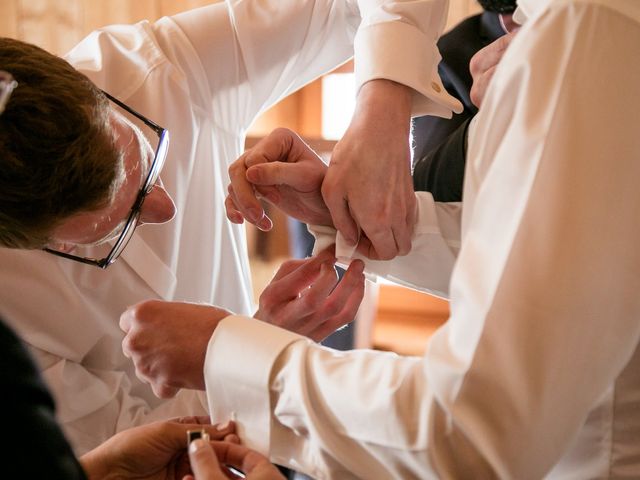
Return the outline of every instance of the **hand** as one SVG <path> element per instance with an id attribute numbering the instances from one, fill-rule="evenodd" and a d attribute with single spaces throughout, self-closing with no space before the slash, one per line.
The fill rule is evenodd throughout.
<path id="1" fill-rule="evenodd" d="M 231 313 L 209 305 L 151 300 L 139 303 L 126 310 L 120 317 L 120 327 L 126 334 L 122 343 L 124 354 L 134 361 L 137 376 L 143 381 L 150 384 L 155 394 L 162 399 L 174 396 L 180 388 L 205 389 L 203 368 L 208 342 L 219 321 Z"/>
<path id="2" fill-rule="evenodd" d="M 189 456 L 194 474 L 186 476 L 183 480 L 226 480 L 230 478 L 239 478 L 225 474 L 223 465 L 229 465 L 244 472 L 246 480 L 285 480 L 277 468 L 265 457 L 257 452 L 240 445 L 224 442 L 206 442 L 202 440 L 196 440 L 190 443 Z"/>
<path id="3" fill-rule="evenodd" d="M 327 168 L 320 158 L 292 131 L 281 128 L 274 131 L 245 153 L 229 167 L 230 184 L 225 204 L 228 219 L 234 223 L 242 223 L 245 219 L 265 231 L 271 229 L 272 223 L 262 207 L 259 198 L 264 198 L 288 215 L 306 223 L 318 225 L 332 225 L 331 217 L 322 197 L 320 190 Z"/>
<path id="4" fill-rule="evenodd" d="M 260 296 L 259 309 L 254 317 L 319 341 L 353 320 L 364 295 L 364 263 L 359 260 L 353 261 L 339 284 L 334 267 L 335 260 L 332 250 L 325 250 L 314 257 L 304 260 L 292 260 L 283 263 L 273 279 Z"/>
<path id="5" fill-rule="evenodd" d="M 507 48 L 515 36 L 518 30 L 515 30 L 499 38 L 479 51 L 471 58 L 470 65 L 470 70 L 473 80 L 473 84 L 470 93 L 471 101 L 479 108 L 480 108 L 496 68 L 503 56 Z"/>
<path id="6" fill-rule="evenodd" d="M 213 440 L 228 440 L 237 441 L 234 424 L 230 423 L 221 428 L 209 424 L 209 417 L 187 417 L 177 420 L 157 422 L 121 431 L 93 450 L 81 457 L 80 461 L 90 479 L 112 478 L 150 480 L 180 479 L 191 473 L 187 451 L 187 431 L 194 429 L 205 429 Z"/>
<path id="7" fill-rule="evenodd" d="M 408 87 L 386 80 L 374 80 L 364 84 L 359 93 L 355 114 L 343 138 L 335 147 L 322 188 L 322 195 L 331 213 L 334 225 L 351 245 L 357 245 L 360 231 L 371 241 L 373 248 L 371 259 L 389 259 L 409 253 L 416 212 L 416 203 L 410 171 L 410 153 L 409 136 L 411 105 L 411 91 Z"/>

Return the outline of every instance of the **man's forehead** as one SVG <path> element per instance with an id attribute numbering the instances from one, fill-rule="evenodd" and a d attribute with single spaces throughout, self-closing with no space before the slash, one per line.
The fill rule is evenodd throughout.
<path id="1" fill-rule="evenodd" d="M 116 143 L 118 148 L 122 153 L 122 158 L 125 175 L 129 176 L 139 171 L 141 176 L 140 185 L 141 186 L 150 165 L 149 154 L 150 146 L 146 138 L 140 129 L 127 118 L 115 110 L 112 123 L 115 133 Z"/>

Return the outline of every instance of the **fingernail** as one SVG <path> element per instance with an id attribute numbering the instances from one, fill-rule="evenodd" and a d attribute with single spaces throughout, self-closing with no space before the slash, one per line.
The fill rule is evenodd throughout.
<path id="1" fill-rule="evenodd" d="M 252 221 L 256 222 L 261 219 L 262 215 L 263 217 L 263 212 L 260 210 L 256 208 L 250 208 L 249 210 L 248 208 L 248 213 Z"/>
<path id="2" fill-rule="evenodd" d="M 200 439 L 196 439 L 189 444 L 189 452 L 190 454 L 194 454 L 198 451 L 206 446 L 207 444 L 204 440 Z"/>
<path id="3" fill-rule="evenodd" d="M 247 169 L 247 170 L 245 174 L 246 178 L 251 182 L 253 182 L 259 180 L 260 174 L 260 168 L 257 166 L 252 166 Z"/>
<path id="4" fill-rule="evenodd" d="M 269 231 L 272 227 L 272 223 L 270 219 L 265 216 L 256 223 L 257 227 L 261 230 L 265 231 Z"/>
<path id="5" fill-rule="evenodd" d="M 229 428 L 231 423 L 228 419 L 228 421 L 216 425 L 215 427 L 217 431 L 221 431 L 225 430 Z"/>

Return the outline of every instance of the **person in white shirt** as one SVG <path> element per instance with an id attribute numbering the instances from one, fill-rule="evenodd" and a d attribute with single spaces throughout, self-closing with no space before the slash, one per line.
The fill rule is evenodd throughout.
<path id="1" fill-rule="evenodd" d="M 226 221 L 223 210 L 229 164 L 242 153 L 245 133 L 255 118 L 278 100 L 355 55 L 359 103 L 370 112 L 385 112 L 386 116 L 375 115 L 375 127 L 391 132 L 394 140 L 384 142 L 387 157 L 408 156 L 409 147 L 399 120 L 412 114 L 448 114 L 457 103 L 442 91 L 438 76 L 435 42 L 444 24 L 447 7 L 445 0 L 229 0 L 156 21 L 106 27 L 90 34 L 65 57 L 75 70 L 42 51 L 25 53 L 19 43 L 3 38 L 0 63 L 18 82 L 0 119 L 0 181 L 0 243 L 13 249 L 0 248 L 0 312 L 30 346 L 57 401 L 59 418 L 77 453 L 83 453 L 125 427 L 183 414 L 205 413 L 204 395 L 183 390 L 171 401 L 158 401 L 150 388 L 137 378 L 133 367 L 121 351 L 122 334 L 117 319 L 127 307 L 149 298 L 215 304 L 244 315 L 252 314 L 253 303 L 244 229 Z M 371 142 L 359 146 L 355 140 L 377 136 L 361 113 L 354 116 L 353 136 L 342 141 L 344 156 L 360 156 Z M 407 42 L 413 43 L 421 61 L 398 53 Z M 134 229 L 137 223 L 166 223 L 152 228 Z M 252 220 L 268 229 L 270 221 L 260 215 Z M 55 63 L 57 74 L 47 71 Z"/>
<path id="2" fill-rule="evenodd" d="M 203 372 L 194 372 L 206 386 L 211 410 L 216 419 L 236 418 L 241 439 L 249 446 L 317 478 L 464 478 L 547 479 L 638 478 L 640 474 L 640 252 L 639 177 L 640 127 L 636 119 L 640 106 L 640 21 L 640 3 L 627 0 L 520 0 L 516 18 L 525 23 L 495 68 L 476 60 L 474 73 L 481 82 L 493 75 L 470 131 L 461 220 L 461 242 L 450 280 L 438 283 L 433 267 L 447 278 L 449 264 L 428 264 L 439 237 L 443 256 L 455 252 L 453 223 L 447 223 L 447 205 L 435 204 L 428 194 L 417 195 L 418 208 L 412 252 L 389 263 L 367 262 L 368 270 L 391 275 L 424 289 L 450 295 L 451 317 L 431 338 L 423 359 L 371 351 L 335 352 L 289 332 L 239 316 L 220 317 L 207 349 Z M 297 187 L 303 205 L 317 220 L 327 220 L 327 211 L 307 207 L 321 204 L 320 186 L 325 167 L 302 168 L 311 155 L 293 135 L 278 145 L 279 132 L 262 147 L 263 160 L 286 160 L 290 148 L 299 179 L 304 170 L 315 176 L 312 184 L 266 180 L 267 165 L 252 166 L 245 174 L 250 182 L 279 185 L 275 191 L 265 190 L 266 197 L 284 207 Z M 139 318 L 127 311 L 121 323 L 135 339 L 159 319 Z M 132 351 L 145 367 L 144 351 Z M 239 216 L 231 198 L 230 217 Z M 280 156 L 267 153 L 286 145 Z M 163 363 L 175 369 L 176 357 Z M 274 170 L 287 170 L 282 164 L 272 163 Z"/>

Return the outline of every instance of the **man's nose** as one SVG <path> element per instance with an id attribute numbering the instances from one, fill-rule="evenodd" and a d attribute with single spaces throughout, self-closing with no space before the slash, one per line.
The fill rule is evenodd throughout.
<path id="1" fill-rule="evenodd" d="M 175 204 L 170 196 L 164 188 L 160 185 L 156 184 L 151 191 L 145 198 L 141 209 L 139 222 L 143 224 L 147 223 L 156 224 L 166 223 L 173 218 L 176 212 Z"/>

